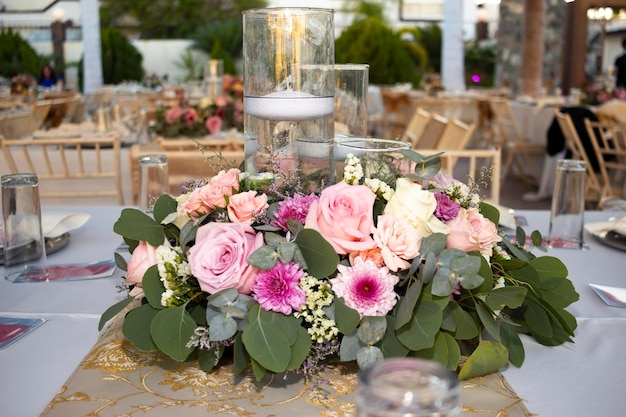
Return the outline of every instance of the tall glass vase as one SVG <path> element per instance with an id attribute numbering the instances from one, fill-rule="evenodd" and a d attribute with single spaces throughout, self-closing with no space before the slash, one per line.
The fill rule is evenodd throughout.
<path id="1" fill-rule="evenodd" d="M 287 177 L 295 174 L 312 191 L 333 180 L 333 148 L 334 126 L 333 120 L 334 102 L 334 44 L 333 11 L 329 9 L 299 8 L 268 8 L 243 11 L 244 40 L 243 45 L 244 69 L 244 124 L 246 167 L 249 185 L 255 186 L 278 185 Z"/>

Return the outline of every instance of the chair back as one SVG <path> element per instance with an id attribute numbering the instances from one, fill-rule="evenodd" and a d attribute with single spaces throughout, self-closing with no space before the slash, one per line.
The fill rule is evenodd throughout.
<path id="1" fill-rule="evenodd" d="M 585 200 L 598 202 L 602 193 L 602 188 L 600 180 L 596 174 L 581 140 L 570 115 L 555 109 L 555 117 L 562 132 L 565 139 L 566 146 L 572 152 L 572 158 L 584 161 L 586 165 L 587 180 L 586 185 Z"/>
<path id="2" fill-rule="evenodd" d="M 52 104 L 52 100 L 41 100 L 37 101 L 33 108 L 33 117 L 32 117 L 34 125 L 34 130 L 41 129 L 48 114 Z"/>
<path id="3" fill-rule="evenodd" d="M 601 198 L 608 197 L 617 197 L 624 198 L 626 191 L 626 126 L 594 121 L 585 118 L 585 124 L 595 150 L 602 180 L 602 193 Z"/>
<path id="4" fill-rule="evenodd" d="M 495 133 L 496 135 L 494 139 L 495 144 L 503 148 L 507 146 L 511 146 L 522 141 L 522 135 L 511 108 L 509 99 L 498 97 L 491 97 L 489 100 L 490 109 L 495 125 Z"/>
<path id="5" fill-rule="evenodd" d="M 450 119 L 448 122 L 437 144 L 437 149 L 444 150 L 457 150 L 464 149 L 474 133 L 475 125 L 465 123 L 457 119 Z"/>
<path id="6" fill-rule="evenodd" d="M 417 107 L 406 129 L 401 137 L 401 140 L 407 142 L 412 143 L 412 148 L 417 148 L 420 139 L 428 123 L 434 115 L 420 107 Z"/>
<path id="7" fill-rule="evenodd" d="M 6 138 L 11 139 L 21 139 L 29 136 L 35 131 L 35 125 L 33 117 L 33 109 L 16 112 L 12 112 L 6 115 L 4 118 L 0 119 L 0 134 Z"/>
<path id="8" fill-rule="evenodd" d="M 417 143 L 418 143 L 417 150 L 424 149 L 437 149 L 438 144 L 441 137 L 448 123 L 448 119 L 438 114 L 433 114 L 431 118 L 426 125 L 422 134 Z"/>
<path id="9" fill-rule="evenodd" d="M 40 195 L 42 199 L 54 199 L 115 198 L 115 204 L 124 205 L 121 176 L 120 155 L 121 151 L 119 135 L 85 138 L 67 138 L 59 137 L 40 139 L 6 139 L 0 136 L 0 141 L 5 158 L 12 173 L 29 172 L 34 173 L 38 176 L 40 184 Z"/>

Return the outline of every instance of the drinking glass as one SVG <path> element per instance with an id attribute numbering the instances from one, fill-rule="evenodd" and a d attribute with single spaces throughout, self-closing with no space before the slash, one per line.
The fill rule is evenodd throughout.
<path id="1" fill-rule="evenodd" d="M 163 154 L 151 154 L 147 155 L 143 155 L 138 158 L 139 168 L 139 207 L 145 211 L 151 211 L 155 200 L 163 194 L 168 193 L 169 189 L 168 169 L 167 156 Z"/>
<path id="2" fill-rule="evenodd" d="M 267 180 L 269 174 L 274 182 L 279 182 L 281 177 L 295 172 L 314 189 L 324 182 L 328 183 L 332 178 L 332 159 L 334 128 L 333 118 L 334 104 L 334 43 L 333 10 L 309 8 L 264 8 L 243 11 L 244 107 L 245 164 L 248 184 Z"/>
<path id="3" fill-rule="evenodd" d="M 378 179 L 393 187 L 397 178 L 408 172 L 409 166 L 409 161 L 402 153 L 403 150 L 409 150 L 411 145 L 407 142 L 388 139 L 370 138 L 357 138 L 347 137 L 343 138 L 337 137 L 335 144 L 335 176 L 338 182 L 343 178 L 346 164 L 346 159 L 350 155 L 357 158 L 363 171 L 363 178 L 370 179 Z"/>
<path id="4" fill-rule="evenodd" d="M 586 167 L 584 161 L 562 159 L 557 161 L 555 185 L 552 201 L 548 243 L 550 247 L 561 248 L 575 248 L 579 249 L 583 247 L 584 212 Z"/>
<path id="5" fill-rule="evenodd" d="M 40 198 L 38 188 L 38 178 L 35 174 L 25 173 L 17 174 L 3 175 L 0 179 L 2 191 L 2 210 L 4 226 L 4 240 L 3 253 L 5 278 L 11 281 L 18 279 L 28 281 L 44 281 L 48 275 L 46 262 L 45 241 L 42 230 Z"/>
<path id="6" fill-rule="evenodd" d="M 359 384 L 357 400 L 357 417 L 451 417 L 459 415 L 461 406 L 460 399 L 460 386 L 457 376 L 451 371 L 434 362 L 415 358 L 388 359 L 370 368 L 363 370 L 359 376 Z"/>
<path id="7" fill-rule="evenodd" d="M 335 64 L 335 94 L 334 98 L 335 102 L 334 115 L 336 136 L 346 136 L 367 137 L 367 118 L 368 114 L 367 107 L 367 100 L 369 69 L 369 64 Z"/>
<path id="8" fill-rule="evenodd" d="M 207 97 L 213 99 L 220 96 L 223 96 L 224 92 L 223 90 L 224 82 L 224 61 L 220 59 L 211 59 L 208 61 L 207 74 L 205 78 L 206 91 Z"/>

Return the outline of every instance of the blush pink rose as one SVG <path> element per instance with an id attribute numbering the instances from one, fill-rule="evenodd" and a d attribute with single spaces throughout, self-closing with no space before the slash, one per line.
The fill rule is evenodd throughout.
<path id="1" fill-rule="evenodd" d="M 255 214 L 260 214 L 261 212 L 269 207 L 266 194 L 256 195 L 257 191 L 247 191 L 232 196 L 229 200 L 227 209 L 229 218 L 233 223 L 241 223 L 252 224 Z"/>
<path id="2" fill-rule="evenodd" d="M 240 293 L 249 294 L 254 283 L 258 270 L 246 262 L 247 257 L 264 244 L 262 233 L 256 233 L 252 227 L 246 224 L 224 223 L 211 222 L 200 227 L 197 232 L 195 245 L 190 248 L 188 258 L 191 272 L 197 279 L 202 290 L 210 294 L 229 288 L 237 288 Z"/>
<path id="3" fill-rule="evenodd" d="M 165 119 L 167 124 L 172 124 L 180 118 L 184 112 L 184 110 L 180 107 L 176 106 L 171 108 L 166 112 Z"/>
<path id="4" fill-rule="evenodd" d="M 227 105 L 228 103 L 228 101 L 226 97 L 223 96 L 219 96 L 214 98 L 214 104 L 218 107 L 223 107 Z"/>
<path id="5" fill-rule="evenodd" d="M 349 255 L 349 259 L 350 265 L 354 266 L 359 258 L 360 261 L 372 261 L 378 268 L 382 268 L 384 265 L 384 260 L 381 253 L 381 248 L 375 247 L 364 251 L 352 252 Z"/>
<path id="6" fill-rule="evenodd" d="M 215 176 L 210 179 L 210 183 L 215 186 L 221 188 L 225 195 L 229 196 L 233 195 L 234 191 L 239 189 L 239 178 L 240 172 L 238 168 L 232 168 L 226 171 L 221 171 Z"/>
<path id="7" fill-rule="evenodd" d="M 141 240 L 136 248 L 135 248 L 127 265 L 127 270 L 125 278 L 125 283 L 127 286 L 134 285 L 141 288 L 143 277 L 148 268 L 157 264 L 156 253 L 156 248 Z"/>
<path id="8" fill-rule="evenodd" d="M 208 213 L 216 208 L 226 208 L 226 197 L 232 196 L 235 191 L 239 189 L 239 175 L 240 171 L 234 168 L 227 171 L 221 171 L 215 176 L 210 179 L 209 183 L 192 191 L 187 200 L 182 203 L 179 211 L 183 214 L 196 218 Z"/>
<path id="9" fill-rule="evenodd" d="M 305 223 L 305 227 L 318 231 L 333 247 L 338 254 L 346 254 L 350 252 L 366 250 L 375 247 L 375 242 L 370 235 L 371 230 L 374 225 L 373 218 L 373 206 L 376 196 L 369 188 L 363 185 L 350 185 L 342 181 L 323 190 L 318 201 L 314 201 L 311 205 Z"/>
<path id="10" fill-rule="evenodd" d="M 216 116 L 210 116 L 205 122 L 205 127 L 212 135 L 216 134 L 220 132 L 222 128 L 222 120 L 220 117 Z"/>
<path id="11" fill-rule="evenodd" d="M 459 249 L 465 251 L 479 251 L 484 257 L 488 258 L 492 256 L 494 244 L 503 240 L 497 233 L 497 228 L 491 221 L 487 219 L 474 208 L 465 209 L 461 208 L 456 218 L 449 221 L 446 225 L 450 228 L 450 232 L 447 236 L 447 247 Z"/>
<path id="12" fill-rule="evenodd" d="M 395 217 L 391 215 L 382 215 L 378 217 L 377 227 L 372 229 L 374 239 L 377 245 L 381 250 L 382 257 L 388 269 L 394 272 L 400 270 L 408 269 L 411 264 L 407 261 L 418 257 L 421 241 L 421 235 L 411 225 L 407 219 Z"/>

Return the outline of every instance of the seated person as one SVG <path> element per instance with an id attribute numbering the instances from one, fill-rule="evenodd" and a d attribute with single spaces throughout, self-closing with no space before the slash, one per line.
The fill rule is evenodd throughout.
<path id="1" fill-rule="evenodd" d="M 45 64 L 42 68 L 40 75 L 37 81 L 39 86 L 46 88 L 57 86 L 62 86 L 62 79 L 56 75 L 55 71 L 49 64 Z"/>

